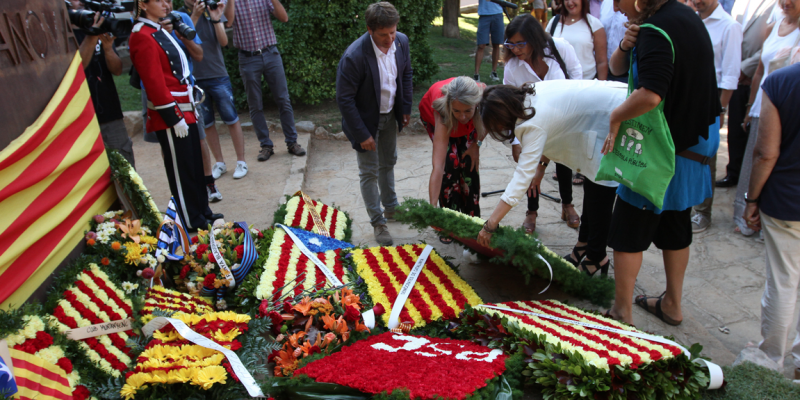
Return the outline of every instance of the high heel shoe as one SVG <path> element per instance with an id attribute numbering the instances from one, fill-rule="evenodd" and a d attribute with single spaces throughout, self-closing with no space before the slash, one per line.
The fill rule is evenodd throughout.
<path id="1" fill-rule="evenodd" d="M 580 228 L 580 217 L 577 212 L 573 213 L 569 213 L 567 210 L 571 208 L 574 212 L 574 204 L 562 204 L 562 212 L 561 219 L 567 222 L 568 227 L 575 229 Z"/>
<path id="2" fill-rule="evenodd" d="M 585 257 L 585 253 L 588 247 L 588 244 L 583 246 L 574 246 L 572 252 L 563 256 L 563 258 L 572 264 L 577 268 L 578 266 Z M 581 252 L 581 254 L 577 253 Z"/>
<path id="3" fill-rule="evenodd" d="M 593 277 L 599 270 L 602 276 L 607 276 L 610 264 L 610 260 L 607 260 L 606 263 L 601 265 L 597 262 L 592 261 L 587 258 L 584 258 L 578 267 L 578 269 L 585 273 L 591 277 Z M 590 265 L 595 267 L 595 270 L 593 272 L 589 272 L 588 266 Z"/>

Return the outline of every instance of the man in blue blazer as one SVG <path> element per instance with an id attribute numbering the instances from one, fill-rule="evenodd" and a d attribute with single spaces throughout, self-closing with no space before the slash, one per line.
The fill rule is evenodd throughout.
<path id="1" fill-rule="evenodd" d="M 391 219 L 399 203 L 395 192 L 394 169 L 397 158 L 396 133 L 409 124 L 412 102 L 412 74 L 408 36 L 396 31 L 399 15 L 393 5 L 387 2 L 370 4 L 365 14 L 368 32 L 351 44 L 341 58 L 337 72 L 337 103 L 343 118 L 343 130 L 357 152 L 361 192 L 377 242 L 381 245 L 392 245 L 393 241 L 386 225 L 387 218 Z"/>

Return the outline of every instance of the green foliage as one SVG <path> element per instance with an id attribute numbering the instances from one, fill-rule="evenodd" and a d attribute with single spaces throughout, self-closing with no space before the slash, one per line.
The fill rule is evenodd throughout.
<path id="1" fill-rule="evenodd" d="M 539 257 L 545 258 L 552 268 L 553 281 L 561 286 L 563 291 L 572 295 L 589 300 L 593 303 L 603 306 L 609 305 L 614 295 L 614 281 L 604 277 L 594 279 L 583 273 L 559 256 L 548 249 L 534 236 L 526 234 L 522 228 L 515 229 L 501 225 L 491 239 L 491 247 L 504 250 L 504 254 L 489 260 L 494 263 L 504 265 L 513 265 L 522 272 L 527 284 L 533 274 L 547 278 L 550 274 L 546 265 Z M 395 217 L 398 221 L 409 224 L 421 231 L 433 226 L 443 229 L 438 235 L 475 239 L 483 226 L 471 219 L 461 217 L 451 212 L 433 206 L 425 200 L 406 198 L 398 208 Z"/>
<path id="2" fill-rule="evenodd" d="M 722 367 L 725 378 L 726 385 L 721 389 L 704 392 L 702 398 L 710 400 L 768 399 L 773 400 L 793 400 L 800 399 L 800 386 L 787 379 L 779 372 L 762 367 L 750 362 L 745 362 L 735 366 L 726 366 Z"/>
<path id="3" fill-rule="evenodd" d="M 364 13 L 367 7 L 374 0 L 284 0 L 283 4 L 289 16 L 289 22 L 282 23 L 273 18 L 273 24 L 283 62 L 290 98 L 306 104 L 316 104 L 335 97 L 335 80 L 338 63 L 348 46 L 366 32 Z M 409 36 L 411 59 L 415 84 L 428 81 L 438 70 L 438 65 L 433 61 L 432 50 L 427 40 L 429 26 L 439 13 L 442 0 L 392 0 L 401 17 L 397 30 Z M 237 109 L 247 109 L 246 94 L 239 70 L 239 57 L 238 50 L 229 45 L 223 52 L 227 69 L 232 83 Z M 262 88 L 269 90 L 266 82 L 262 82 Z"/>
<path id="4" fill-rule="evenodd" d="M 15 309 L 12 307 L 11 309 L 7 310 L 0 309 L 0 339 L 16 333 L 26 327 L 26 322 L 21 318 L 26 315 L 37 315 L 41 314 L 41 304 L 26 302 L 20 307 Z"/>
<path id="5" fill-rule="evenodd" d="M 126 380 L 120 377 L 121 378 L 110 378 L 104 382 L 100 382 L 96 385 L 90 388 L 93 396 L 103 399 L 112 400 L 117 400 L 122 398 L 120 392 Z"/>
<path id="6" fill-rule="evenodd" d="M 123 191 L 129 198 L 142 225 L 148 227 L 154 236 L 161 223 L 161 216 L 157 209 L 155 210 L 150 206 L 151 197 L 149 193 L 141 188 L 133 179 L 133 174 L 141 180 L 124 157 L 115 150 L 109 150 L 107 153 L 110 166 L 112 179 L 120 184 Z"/>

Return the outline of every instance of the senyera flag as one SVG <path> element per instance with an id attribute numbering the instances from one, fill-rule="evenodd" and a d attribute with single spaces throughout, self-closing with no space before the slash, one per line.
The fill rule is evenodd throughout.
<path id="1" fill-rule="evenodd" d="M 0 307 L 5 308 L 23 303 L 68 255 L 80 241 L 92 215 L 106 211 L 117 198 L 110 180 L 109 165 L 79 55 L 76 54 L 54 96 L 38 119 L 4 149 L 0 151 L 0 250 Z"/>

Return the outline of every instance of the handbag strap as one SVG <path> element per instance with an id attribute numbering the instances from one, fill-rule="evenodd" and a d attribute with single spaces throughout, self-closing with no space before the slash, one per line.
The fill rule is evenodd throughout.
<path id="1" fill-rule="evenodd" d="M 551 27 L 549 32 L 551 36 L 553 35 L 560 19 L 561 14 L 556 14 L 552 19 Z"/>
<path id="2" fill-rule="evenodd" d="M 557 49 L 553 38 L 551 36 L 548 40 L 552 51 L 552 53 L 564 74 L 567 79 L 571 79 L 569 74 L 565 63 Z"/>

